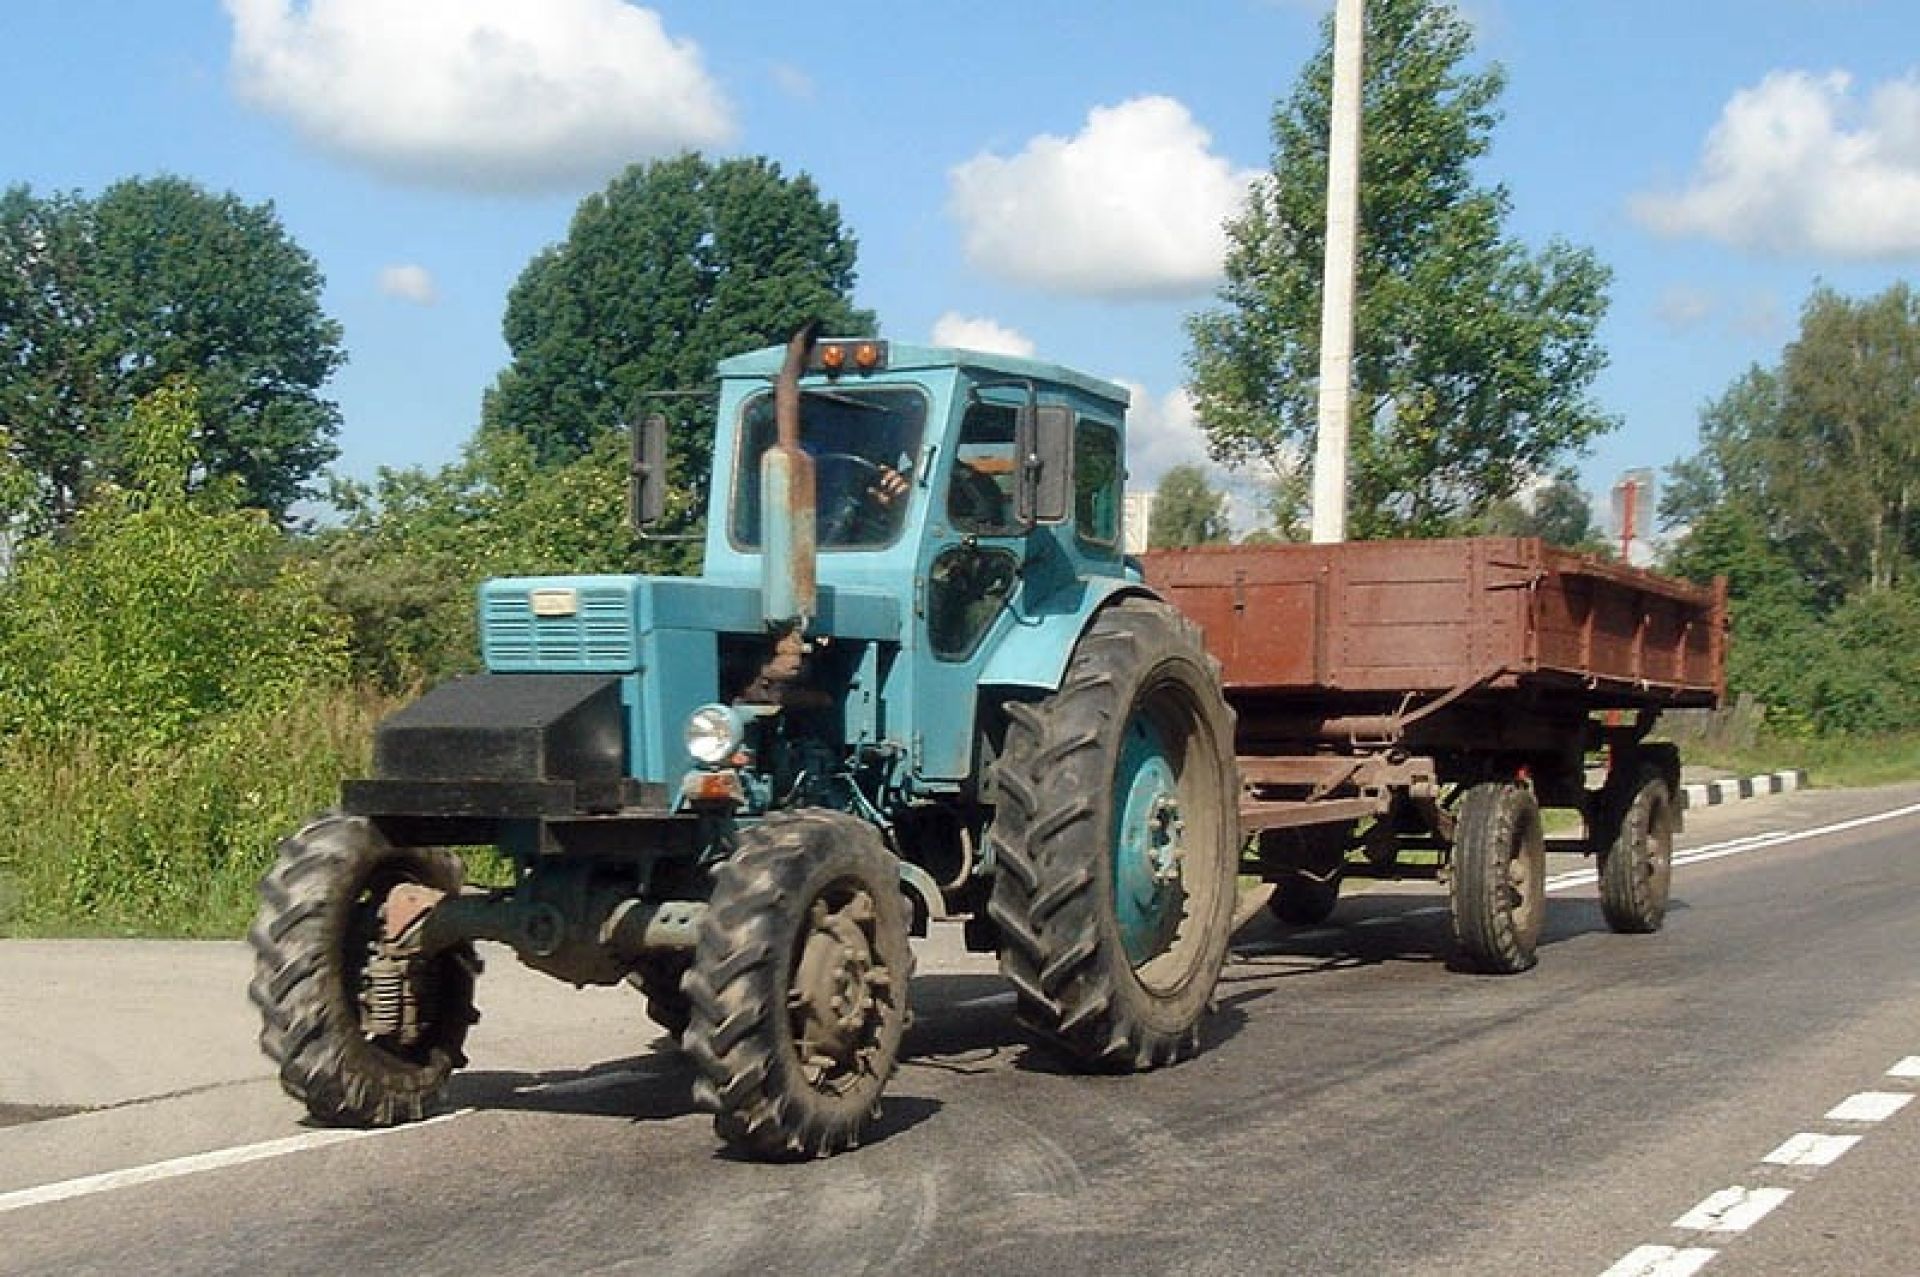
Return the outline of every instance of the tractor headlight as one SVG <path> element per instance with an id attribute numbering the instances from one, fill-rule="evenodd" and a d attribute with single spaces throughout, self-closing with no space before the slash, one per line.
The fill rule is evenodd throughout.
<path id="1" fill-rule="evenodd" d="M 697 708 L 686 720 L 683 733 L 687 752 L 698 762 L 709 767 L 722 764 L 732 757 L 741 745 L 743 737 L 742 719 L 728 706 L 716 703 Z"/>

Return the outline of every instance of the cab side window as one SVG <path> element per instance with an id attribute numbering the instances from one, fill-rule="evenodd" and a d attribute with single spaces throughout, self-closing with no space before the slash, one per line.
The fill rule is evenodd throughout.
<path id="1" fill-rule="evenodd" d="M 1108 424 L 1083 418 L 1076 423 L 1074 437 L 1073 478 L 1076 533 L 1080 540 L 1102 548 L 1111 548 L 1118 543 L 1124 474 L 1117 429 Z"/>

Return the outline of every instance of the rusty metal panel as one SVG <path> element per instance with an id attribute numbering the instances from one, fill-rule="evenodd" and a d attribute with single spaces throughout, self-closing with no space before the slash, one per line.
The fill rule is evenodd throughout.
<path id="1" fill-rule="evenodd" d="M 1443 692 L 1478 682 L 1505 687 L 1539 678 L 1589 689 L 1596 703 L 1636 700 L 1711 702 L 1724 687 L 1724 594 L 1558 549 L 1533 539 L 1489 537 L 1432 541 L 1218 547 L 1149 553 L 1143 560 L 1148 583 L 1201 623 L 1231 691 L 1288 694 L 1321 690 L 1358 693 Z"/>

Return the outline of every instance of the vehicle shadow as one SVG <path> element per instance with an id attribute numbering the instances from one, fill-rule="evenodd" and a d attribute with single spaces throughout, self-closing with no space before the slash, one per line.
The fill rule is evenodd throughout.
<path id="1" fill-rule="evenodd" d="M 1279 920 L 1258 906 L 1235 933 L 1223 979 L 1223 1002 L 1231 1000 L 1236 987 L 1255 997 L 1269 989 L 1272 983 L 1394 963 L 1425 965 L 1464 975 L 1479 975 L 1464 964 L 1454 944 L 1450 915 L 1444 897 L 1432 893 L 1376 891 L 1342 898 L 1330 919 L 1315 925 L 1292 925 Z M 1597 899 L 1549 897 L 1539 948 L 1541 963 L 1551 963 L 1550 949 L 1577 937 L 1610 931 Z M 1685 907 L 1677 900 L 1670 906 L 1675 912 Z"/>

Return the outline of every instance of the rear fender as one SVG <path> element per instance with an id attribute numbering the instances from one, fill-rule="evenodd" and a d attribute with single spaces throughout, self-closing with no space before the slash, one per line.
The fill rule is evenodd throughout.
<path id="1" fill-rule="evenodd" d="M 1113 602 L 1127 597 L 1156 597 L 1135 582 L 1113 578 L 1094 578 L 1083 582 L 1084 588 L 1064 608 L 1040 610 L 1016 617 L 1014 624 L 1003 631 L 995 648 L 984 663 L 979 681 L 982 692 L 1023 690 L 1050 692 L 1058 689 L 1077 643 L 1096 615 Z"/>

